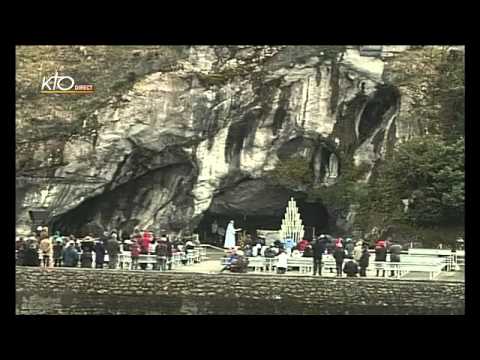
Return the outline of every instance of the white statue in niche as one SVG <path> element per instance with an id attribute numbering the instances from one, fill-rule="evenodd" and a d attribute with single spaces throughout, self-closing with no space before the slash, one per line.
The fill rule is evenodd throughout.
<path id="1" fill-rule="evenodd" d="M 334 178 L 338 177 L 338 160 L 335 154 L 332 153 L 329 158 L 328 176 L 332 178 Z"/>

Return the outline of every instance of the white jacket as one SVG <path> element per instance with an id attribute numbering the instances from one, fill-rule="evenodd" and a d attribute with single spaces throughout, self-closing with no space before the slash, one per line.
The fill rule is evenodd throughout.
<path id="1" fill-rule="evenodd" d="M 288 267 L 288 255 L 284 252 L 280 254 L 276 257 L 278 258 L 277 267 L 286 268 Z"/>

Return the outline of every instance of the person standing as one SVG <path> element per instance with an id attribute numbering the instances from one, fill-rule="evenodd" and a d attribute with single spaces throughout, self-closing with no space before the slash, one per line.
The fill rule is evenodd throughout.
<path id="1" fill-rule="evenodd" d="M 168 270 L 171 270 L 172 268 L 173 247 L 172 243 L 170 240 L 169 236 L 166 237 L 167 254 L 167 258 Z"/>
<path id="2" fill-rule="evenodd" d="M 336 264 L 337 276 L 341 277 L 342 276 L 342 272 L 343 262 L 345 258 L 345 252 L 343 248 L 343 246 L 341 242 L 336 242 L 336 247 L 333 253 L 333 256 L 335 260 Z"/>
<path id="3" fill-rule="evenodd" d="M 104 231 L 102 235 L 100 237 L 100 241 L 103 243 L 104 247 L 105 247 L 109 239 L 109 235 L 108 231 Z"/>
<path id="4" fill-rule="evenodd" d="M 133 270 L 137 270 L 138 268 L 138 263 L 140 252 L 140 246 L 138 242 L 134 239 L 132 245 L 130 246 L 131 258 L 131 269 Z"/>
<path id="5" fill-rule="evenodd" d="M 345 247 L 346 257 L 350 259 L 353 259 L 353 255 L 354 245 L 353 241 L 351 238 L 347 238 Z"/>
<path id="6" fill-rule="evenodd" d="M 105 246 L 104 242 L 101 238 L 100 240 L 96 242 L 94 252 L 95 250 L 95 268 L 103 268 L 105 255 Z"/>
<path id="7" fill-rule="evenodd" d="M 370 255 L 368 249 L 368 247 L 365 243 L 362 247 L 362 253 L 359 261 L 360 271 L 360 276 L 362 277 L 366 277 L 366 270 L 368 267 L 369 263 L 369 259 Z"/>
<path id="8" fill-rule="evenodd" d="M 38 239 L 39 238 L 42 231 L 43 231 L 43 227 L 42 226 L 38 226 L 36 229 L 35 235 Z"/>
<path id="9" fill-rule="evenodd" d="M 322 273 L 322 258 L 323 254 L 325 251 L 325 242 L 320 238 L 318 238 L 314 243 L 312 246 L 313 260 L 313 275 L 316 275 L 318 270 L 319 277 Z"/>
<path id="10" fill-rule="evenodd" d="M 216 219 L 215 219 L 211 226 L 211 234 L 214 236 L 218 235 L 217 234 L 218 228 L 218 224 Z"/>
<path id="11" fill-rule="evenodd" d="M 116 269 L 118 261 L 118 256 L 120 252 L 120 245 L 118 241 L 117 242 L 117 237 L 116 233 L 113 233 L 107 243 L 107 248 L 106 248 L 109 258 L 109 269 Z"/>
<path id="12" fill-rule="evenodd" d="M 235 235 L 235 233 L 242 230 L 241 228 L 236 229 L 234 226 L 234 220 L 230 220 L 229 224 L 228 224 L 225 236 L 224 248 L 230 249 L 236 246 Z"/>
<path id="13" fill-rule="evenodd" d="M 358 263 L 359 263 L 361 257 L 363 252 L 363 241 L 361 240 L 355 244 L 354 250 L 353 248 L 353 253 L 352 255 L 354 260 Z"/>
<path id="14" fill-rule="evenodd" d="M 40 245 L 40 249 L 42 256 L 42 266 L 45 267 L 49 267 L 50 263 L 50 257 L 52 249 L 52 245 L 50 240 L 47 236 L 41 240 Z"/>
<path id="15" fill-rule="evenodd" d="M 400 257 L 402 249 L 402 246 L 394 241 L 392 241 L 392 245 L 390 247 L 390 262 L 394 262 L 399 263 L 400 261 Z M 391 277 L 395 276 L 395 272 L 392 270 L 390 275 Z"/>
<path id="16" fill-rule="evenodd" d="M 47 227 L 43 227 L 41 233 L 40 231 L 39 240 L 40 241 L 44 239 L 49 237 L 48 233 L 48 229 Z"/>
<path id="17" fill-rule="evenodd" d="M 150 254 L 149 253 L 152 248 L 153 237 L 151 233 L 147 230 L 146 229 L 143 233 L 142 244 L 142 252 L 146 251 L 146 254 Z"/>
<path id="18" fill-rule="evenodd" d="M 17 253 L 16 261 L 16 265 L 21 266 L 23 266 L 24 262 L 24 257 L 27 246 L 26 242 L 23 237 L 20 237 L 19 240 L 16 241 L 16 255 Z"/>
<path id="19" fill-rule="evenodd" d="M 62 265 L 62 253 L 63 249 L 62 240 L 58 239 L 57 238 L 56 243 L 53 247 L 53 251 L 54 267 L 61 267 Z"/>
<path id="20" fill-rule="evenodd" d="M 82 253 L 80 257 L 81 267 L 84 268 L 91 268 L 93 260 L 91 248 L 89 247 L 85 247 L 82 252 Z"/>
<path id="21" fill-rule="evenodd" d="M 387 256 L 387 250 L 385 245 L 385 241 L 381 240 L 380 239 L 375 247 L 375 262 L 386 262 Z M 381 277 L 385 277 L 385 268 L 381 265 L 383 264 L 376 264 L 376 278 L 377 276 L 378 278 L 381 268 L 383 272 Z"/>
<path id="22" fill-rule="evenodd" d="M 218 238 L 217 237 L 218 245 L 221 246 L 222 246 L 224 238 L 225 238 L 225 230 L 224 228 L 219 226 L 217 230 L 217 234 Z"/>
<path id="23" fill-rule="evenodd" d="M 288 255 L 286 251 L 284 250 L 280 250 L 279 254 L 277 256 L 277 266 L 276 264 L 278 274 L 285 274 L 287 270 L 288 266 Z"/>
<path id="24" fill-rule="evenodd" d="M 156 247 L 157 266 L 157 270 L 161 271 L 165 271 L 166 269 L 167 255 L 167 245 L 165 240 L 161 239 L 158 243 Z"/>
<path id="25" fill-rule="evenodd" d="M 63 262 L 65 267 L 77 267 L 78 263 L 79 257 L 77 250 L 76 250 L 74 245 L 75 245 L 73 241 L 69 241 L 68 247 L 63 250 Z"/>
<path id="26" fill-rule="evenodd" d="M 24 254 L 23 265 L 26 266 L 39 266 L 40 264 L 38 250 L 36 246 L 35 242 L 30 240 L 31 241 L 27 242 L 26 249 Z"/>

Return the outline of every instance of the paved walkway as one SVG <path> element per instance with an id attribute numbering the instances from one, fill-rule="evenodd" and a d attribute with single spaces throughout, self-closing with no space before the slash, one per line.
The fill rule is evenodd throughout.
<path id="1" fill-rule="evenodd" d="M 187 266 L 180 266 L 176 269 L 168 272 L 181 272 L 204 273 L 212 274 L 213 273 L 219 273 L 222 267 L 220 260 L 223 255 L 221 252 L 214 254 L 207 253 L 210 259 L 200 263 Z M 438 281 L 464 281 L 464 270 L 448 272 L 443 271 L 434 279 Z M 428 280 L 428 274 L 420 272 L 411 272 L 402 277 L 402 280 Z M 336 277 L 335 268 L 332 273 L 328 269 L 322 271 L 322 277 Z M 251 271 L 246 274 L 249 274 L 271 276 L 277 274 L 274 272 L 255 272 Z M 288 276 L 311 276 L 311 274 L 303 274 L 296 271 L 289 271 Z M 377 278 L 375 269 L 367 271 L 367 278 Z M 213 256 L 216 259 L 212 259 Z"/>

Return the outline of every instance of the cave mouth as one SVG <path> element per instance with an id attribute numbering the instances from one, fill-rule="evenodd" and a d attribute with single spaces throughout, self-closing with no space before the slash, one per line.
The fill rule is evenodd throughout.
<path id="1" fill-rule="evenodd" d="M 49 225 L 53 232 L 58 230 L 62 234 L 73 234 L 80 237 L 88 235 L 99 236 L 105 231 L 116 229 L 125 240 L 133 231 L 136 226 L 143 226 L 150 216 L 146 218 L 144 214 L 148 214 L 149 209 L 159 209 L 173 203 L 181 209 L 190 202 L 188 194 L 191 188 L 191 183 L 193 167 L 190 163 L 182 163 L 165 166 L 148 172 L 138 177 L 119 185 L 112 190 L 106 191 L 85 200 L 75 207 L 50 219 Z M 147 228 L 157 232 L 164 223 L 156 222 Z M 171 197 L 162 197 L 166 189 L 170 191 Z M 164 221 L 169 222 L 170 218 Z"/>
<path id="2" fill-rule="evenodd" d="M 367 103 L 361 115 L 358 125 L 357 135 L 359 143 L 363 143 L 368 137 L 372 135 L 375 130 L 382 123 L 384 116 L 387 112 L 387 111 L 393 107 L 398 106 L 398 102 L 400 98 L 400 93 L 396 87 L 389 85 L 378 86 L 372 98 Z"/>
<path id="3" fill-rule="evenodd" d="M 280 230 L 281 225 L 285 212 L 287 204 L 286 203 L 284 208 L 277 209 L 273 214 L 242 214 L 235 212 L 226 211 L 223 213 L 215 213 L 208 210 L 204 213 L 202 218 L 194 232 L 198 233 L 202 243 L 207 243 L 219 246 L 223 246 L 224 238 L 212 233 L 212 224 L 216 221 L 219 227 L 226 229 L 227 225 L 230 220 L 235 220 L 235 228 L 241 228 L 254 239 L 256 239 L 256 229 L 267 230 Z M 305 233 L 304 238 L 312 240 L 314 234 L 316 236 L 322 233 L 328 233 L 330 224 L 328 211 L 322 203 L 316 202 L 308 202 L 301 200 L 296 200 L 302 222 L 305 228 Z"/>

